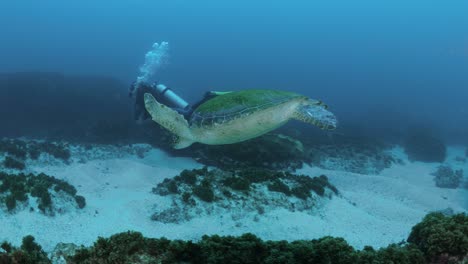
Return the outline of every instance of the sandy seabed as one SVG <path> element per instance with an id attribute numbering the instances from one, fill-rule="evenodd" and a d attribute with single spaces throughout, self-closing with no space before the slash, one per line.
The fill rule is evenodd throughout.
<path id="1" fill-rule="evenodd" d="M 358 249 L 368 245 L 380 247 L 399 242 L 407 238 L 413 226 L 420 221 L 428 212 L 450 208 L 455 212 L 468 212 L 468 190 L 463 188 L 453 189 L 444 189 L 436 187 L 431 174 L 440 164 L 434 163 L 409 162 L 401 148 L 394 148 L 393 153 L 404 161 L 404 165 L 394 165 L 378 175 L 364 175 L 340 171 L 327 170 L 306 166 L 296 172 L 313 176 L 325 174 L 340 191 L 340 196 L 336 196 L 324 203 L 311 214 L 289 211 L 282 209 L 267 211 L 262 215 L 236 219 L 227 214 L 203 215 L 188 222 L 177 224 L 168 224 L 152 221 L 151 216 L 157 207 L 170 205 L 168 198 L 153 194 L 150 190 L 165 178 L 177 176 L 184 169 L 200 168 L 204 166 L 188 158 L 171 157 L 160 150 L 141 145 L 148 150 L 142 159 L 131 153 L 123 153 L 117 148 L 110 150 L 97 147 L 90 149 L 96 155 L 82 154 L 72 150 L 72 158 L 69 164 L 58 162 L 38 162 L 28 166 L 28 172 L 38 173 L 43 172 L 54 177 L 65 180 L 77 187 L 78 193 L 86 198 L 87 206 L 81 210 L 71 210 L 67 213 L 47 216 L 36 211 L 22 210 L 14 214 L 0 213 L 0 238 L 19 245 L 23 236 L 33 235 L 48 253 L 60 242 L 90 245 L 100 236 L 107 237 L 113 234 L 129 230 L 138 231 L 147 237 L 165 237 L 171 239 L 198 240 L 203 234 L 237 235 L 250 232 L 266 240 L 282 240 L 311 239 L 327 236 L 337 236 L 345 238 L 351 245 Z M 468 173 L 468 163 L 458 162 L 455 157 L 464 155 L 464 147 L 449 147 L 447 163 Z M 88 156 L 99 156 L 95 159 Z"/>

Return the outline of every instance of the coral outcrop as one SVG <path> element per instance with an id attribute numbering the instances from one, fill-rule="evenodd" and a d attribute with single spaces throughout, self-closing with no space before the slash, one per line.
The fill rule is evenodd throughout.
<path id="1" fill-rule="evenodd" d="M 78 250 L 76 255 L 68 258 L 72 263 L 206 263 L 258 263 L 262 264 L 285 263 L 326 263 L 349 264 L 386 263 L 419 264 L 426 263 L 422 252 L 412 245 L 399 245 L 393 244 L 385 248 L 376 250 L 369 246 L 362 251 L 356 250 L 343 239 L 329 236 L 318 239 L 293 241 L 294 242 L 280 241 L 265 241 L 249 233 L 237 237 L 231 236 L 203 236 L 201 240 L 197 242 L 177 240 L 146 238 L 137 232 L 127 232 L 114 235 L 108 238 L 99 238 L 92 247 Z"/>
<path id="2" fill-rule="evenodd" d="M 465 214 L 458 214 L 451 216 L 445 216 L 441 213 L 429 213 L 421 222 L 414 226 L 408 238 L 408 242 L 415 244 L 424 254 L 430 263 L 461 263 L 462 260 L 468 261 L 468 216 Z"/>
<path id="3" fill-rule="evenodd" d="M 309 240 L 284 241 L 265 241 L 250 233 L 239 236 L 222 236 L 216 235 L 204 236 L 198 241 L 171 240 L 164 238 L 148 238 L 137 232 L 131 231 L 115 234 L 107 238 L 99 237 L 95 243 L 89 247 L 60 243 L 51 254 L 50 260 L 32 236 L 24 236 L 22 246 L 18 248 L 5 241 L 0 245 L 0 263 L 52 263 L 80 263 L 84 264 L 99 263 L 194 263 L 257 263 L 262 264 L 285 263 L 305 263 L 369 264 L 386 263 L 411 264 L 439 263 L 444 264 L 463 264 L 468 262 L 468 217 L 464 214 L 445 216 L 440 213 L 430 213 L 418 224 L 414 226 L 406 242 L 391 244 L 386 247 L 375 249 L 371 246 L 367 246 L 360 250 L 356 250 L 342 238 L 326 236 L 321 238 Z"/>
<path id="4" fill-rule="evenodd" d="M 316 141 L 308 142 L 306 146 L 309 152 L 311 158 L 310 162 L 312 166 L 317 166 L 325 169 L 338 170 L 362 174 L 378 174 L 383 170 L 390 167 L 394 164 L 402 164 L 403 161 L 395 157 L 391 152 L 392 146 L 379 141 L 368 138 L 355 137 L 335 136 L 332 142 Z"/>
<path id="5" fill-rule="evenodd" d="M 450 167 L 451 166 L 445 165 L 440 165 L 436 171 L 431 174 L 436 177 L 434 177 L 434 179 L 436 186 L 442 188 L 458 188 L 463 178 L 463 170 L 459 169 L 460 170 L 455 170 Z"/>
<path id="6" fill-rule="evenodd" d="M 77 195 L 77 191 L 75 187 L 66 182 L 47 175 L 42 173 L 37 175 L 31 174 L 8 174 L 0 171 L 0 207 L 11 213 L 21 210 L 28 209 L 33 211 L 35 206 L 41 212 L 48 215 L 53 215 L 56 213 L 65 213 L 70 206 L 80 209 L 84 208 L 86 204 L 85 198 L 81 195 Z"/>
<path id="7" fill-rule="evenodd" d="M 0 141 L 0 155 L 4 155 L 5 157 L 3 162 L 3 166 L 8 169 L 23 170 L 27 167 L 25 163 L 27 159 L 35 160 L 39 159 L 40 155 L 45 154 L 50 156 L 56 159 L 66 162 L 70 159 L 71 153 L 67 145 L 62 143 L 49 142 L 45 141 L 35 141 L 33 140 L 29 141 L 14 139 L 4 139 Z"/>
<path id="8" fill-rule="evenodd" d="M 303 163 L 308 161 L 309 159 L 302 143 L 298 140 L 292 137 L 280 134 L 267 134 L 260 137 L 236 144 L 211 146 L 198 144 L 184 152 L 193 157 L 198 161 L 204 164 L 218 167 L 224 169 L 230 169 L 242 167 L 256 167 L 270 169 L 277 169 L 294 171 L 294 170 L 302 167 Z"/>
<path id="9" fill-rule="evenodd" d="M 43 251 L 41 246 L 35 242 L 35 238 L 30 235 L 23 237 L 21 248 L 15 247 L 6 241 L 1 244 L 0 257 L 0 263 L 10 263 L 39 264 L 47 264 L 51 262 L 46 253 Z"/>
<path id="10" fill-rule="evenodd" d="M 172 201 L 170 208 L 161 208 L 152 216 L 152 220 L 168 223 L 187 221 L 201 214 L 212 214 L 216 212 L 229 212 L 234 214 L 236 218 L 241 218 L 249 213 L 263 214 L 268 210 L 282 208 L 292 211 L 301 211 L 311 213 L 318 204 L 323 201 L 322 197 L 330 198 L 334 195 L 338 194 L 338 190 L 330 183 L 325 175 L 317 177 L 310 177 L 306 175 L 297 175 L 286 172 L 278 172 L 255 168 L 232 171 L 225 171 L 217 169 L 211 170 L 205 169 L 185 170 L 179 175 L 171 179 L 166 179 L 153 189 L 154 194 L 171 197 Z"/>

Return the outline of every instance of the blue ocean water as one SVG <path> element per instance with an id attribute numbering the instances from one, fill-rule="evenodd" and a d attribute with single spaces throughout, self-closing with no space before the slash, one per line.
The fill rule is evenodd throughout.
<path id="1" fill-rule="evenodd" d="M 19 247 L 23 236 L 33 235 L 49 254 L 60 241 L 91 246 L 98 236 L 106 237 L 129 230 L 141 232 L 143 236 L 200 241 L 203 235 L 239 235 L 250 232 L 265 240 L 310 240 L 328 236 L 342 237 L 358 251 L 368 244 L 381 249 L 392 243 L 400 250 L 406 250 L 407 240 L 413 227 L 432 211 L 443 212 L 439 217 L 445 219 L 457 214 L 465 226 L 468 201 L 468 1 L 401 0 L 385 1 L 368 0 L 266 1 L 107 0 L 95 1 L 24 0 L 0 2 L 0 225 L 0 242 L 6 239 Z M 134 98 L 129 97 L 129 87 L 143 74 L 141 68 L 154 44 L 168 42 L 167 61 L 154 73 L 154 80 L 163 83 L 191 103 L 200 99 L 207 90 L 226 91 L 250 89 L 270 89 L 296 92 L 325 102 L 339 120 L 336 131 L 322 131 L 313 126 L 293 120 L 280 129 L 251 141 L 219 146 L 196 144 L 182 150 L 172 149 L 172 135 L 152 121 L 139 122 L 134 119 Z M 444 253 L 435 256 L 467 258 L 466 252 Z M 325 239 L 329 247 L 346 242 Z M 130 233 L 123 233 L 122 245 L 131 240 Z M 1 244 L 0 257 L 11 255 Z M 187 261 L 187 255 L 181 251 L 179 261 Z M 452 236 L 468 236 L 465 230 Z M 328 113 L 322 108 L 314 114 Z"/>
<path id="2" fill-rule="evenodd" d="M 467 141 L 468 112 L 466 101 L 468 97 L 468 36 L 466 11 L 468 6 L 467 2 L 407 1 L 237 1 L 233 2 L 217 1 L 82 1 L 74 3 L 49 0 L 5 2 L 0 3 L 0 22 L 2 26 L 0 49 L 0 72 L 35 71 L 49 71 L 70 74 L 108 75 L 129 84 L 135 79 L 145 54 L 154 42 L 167 41 L 171 44 L 170 64 L 159 73 L 159 79 L 192 101 L 198 99 L 204 91 L 255 88 L 279 89 L 296 91 L 326 101 L 343 121 L 357 123 L 370 133 L 386 133 L 404 128 L 416 122 L 429 126 L 447 139 L 463 143 Z"/>

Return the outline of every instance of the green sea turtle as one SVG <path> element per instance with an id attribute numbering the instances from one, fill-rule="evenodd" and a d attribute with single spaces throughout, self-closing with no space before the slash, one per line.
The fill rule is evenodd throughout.
<path id="1" fill-rule="evenodd" d="M 291 119 L 302 121 L 328 130 L 335 129 L 337 122 L 335 117 L 321 101 L 311 99 L 305 96 L 296 93 L 276 90 L 244 90 L 222 94 L 211 99 L 198 106 L 187 120 L 180 114 L 174 110 L 160 103 L 149 93 L 144 94 L 145 106 L 153 120 L 177 136 L 174 148 L 179 149 L 187 147 L 196 142 L 212 145 L 229 144 L 243 141 L 260 136 L 283 125 Z"/>

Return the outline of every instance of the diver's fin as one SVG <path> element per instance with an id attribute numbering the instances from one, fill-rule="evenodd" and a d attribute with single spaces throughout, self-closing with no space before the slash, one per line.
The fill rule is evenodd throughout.
<path id="1" fill-rule="evenodd" d="M 149 92 L 144 94 L 145 107 L 148 112 L 151 116 L 152 120 L 156 122 L 173 133 L 178 137 L 175 143 L 174 148 L 179 149 L 187 147 L 194 143 L 192 135 L 187 120 L 181 115 L 177 112 L 166 106 L 156 101 L 156 100 Z"/>

